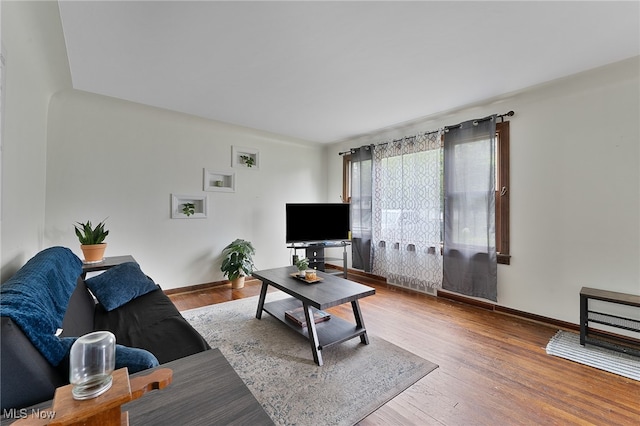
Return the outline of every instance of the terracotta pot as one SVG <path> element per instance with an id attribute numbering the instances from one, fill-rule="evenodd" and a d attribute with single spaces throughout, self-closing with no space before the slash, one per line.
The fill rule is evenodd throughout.
<path id="1" fill-rule="evenodd" d="M 81 249 L 83 253 L 84 257 L 84 263 L 94 263 L 101 262 L 104 258 L 104 254 L 106 249 L 107 243 L 100 243 L 102 244 L 86 245 L 81 245 Z"/>
<path id="2" fill-rule="evenodd" d="M 245 280 L 245 276 L 241 276 L 231 281 L 232 285 L 232 289 L 239 289 L 244 287 Z"/>

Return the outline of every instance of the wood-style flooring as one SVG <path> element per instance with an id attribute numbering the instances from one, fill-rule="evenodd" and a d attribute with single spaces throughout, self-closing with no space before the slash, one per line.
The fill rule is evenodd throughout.
<path id="1" fill-rule="evenodd" d="M 437 369 L 384 405 L 361 422 L 361 426 L 386 425 L 640 425 L 640 382 L 545 354 L 546 343 L 558 331 L 555 327 L 449 300 L 411 292 L 363 277 L 350 275 L 350 279 L 375 287 L 377 294 L 360 300 L 367 331 L 439 365 Z M 260 288 L 260 281 L 248 281 L 243 289 L 232 290 L 228 284 L 200 290 L 169 295 L 178 308 L 182 310 L 258 295 Z M 329 309 L 332 314 L 352 320 L 350 304 Z"/>

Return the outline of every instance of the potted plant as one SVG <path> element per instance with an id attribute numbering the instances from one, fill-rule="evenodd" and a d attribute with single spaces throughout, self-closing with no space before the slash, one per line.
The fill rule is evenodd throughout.
<path id="1" fill-rule="evenodd" d="M 253 156 L 245 155 L 241 155 L 240 157 L 243 161 L 245 165 L 249 168 L 251 168 L 255 163 L 255 158 L 251 157 Z"/>
<path id="2" fill-rule="evenodd" d="M 254 266 L 252 257 L 255 253 L 255 249 L 250 242 L 242 239 L 237 239 L 224 248 L 222 252 L 224 258 L 221 265 L 221 271 L 228 277 L 232 284 L 232 288 L 235 289 L 244 287 L 245 276 L 249 275 L 253 272 Z"/>
<path id="3" fill-rule="evenodd" d="M 306 270 L 309 266 L 309 259 L 302 257 L 304 258 L 299 258 L 295 260 L 294 264 L 298 269 L 300 278 L 301 277 L 305 277 L 305 272 Z"/>
<path id="4" fill-rule="evenodd" d="M 105 219 L 93 228 L 91 221 L 87 221 L 86 223 L 77 222 L 75 226 L 75 233 L 79 240 L 84 257 L 84 263 L 95 263 L 103 261 L 107 244 L 103 242 L 109 233 L 109 231 L 105 229 Z"/>
<path id="5" fill-rule="evenodd" d="M 182 213 L 186 215 L 187 217 L 191 215 L 195 214 L 195 204 L 190 202 L 188 202 L 183 204 Z"/>

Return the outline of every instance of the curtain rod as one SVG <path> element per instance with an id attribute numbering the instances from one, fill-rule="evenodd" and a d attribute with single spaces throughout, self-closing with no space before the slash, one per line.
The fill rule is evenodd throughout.
<path id="1" fill-rule="evenodd" d="M 461 124 L 450 126 L 446 126 L 442 128 L 435 130 L 423 133 L 425 136 L 442 131 L 446 131 L 453 128 L 459 127 Z M 515 115 L 515 112 L 512 110 L 506 113 L 495 115 L 495 117 L 500 119 L 502 123 L 506 117 L 511 117 Z M 340 156 L 353 153 L 358 148 L 352 148 L 348 150 L 338 153 Z M 493 115 L 482 118 L 474 121 L 479 122 L 485 121 L 491 119 Z M 378 144 L 371 144 L 367 146 L 371 146 L 369 147 L 380 145 L 384 145 L 390 142 L 383 142 Z M 398 141 L 402 139 L 392 141 L 394 142 Z"/>

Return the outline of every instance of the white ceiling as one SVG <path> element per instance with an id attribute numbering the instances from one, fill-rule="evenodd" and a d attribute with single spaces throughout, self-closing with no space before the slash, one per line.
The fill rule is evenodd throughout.
<path id="1" fill-rule="evenodd" d="M 459 2 L 351 2 L 89 1 L 60 1 L 60 10 L 74 88 L 316 142 L 332 142 L 470 104 L 640 54 L 640 5 L 639 1 L 613 2 Z"/>

